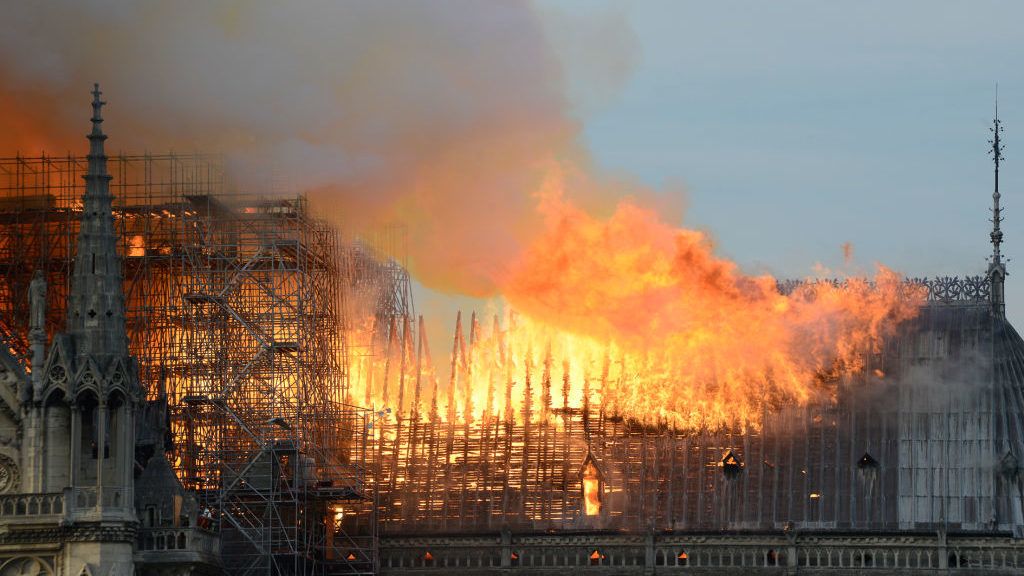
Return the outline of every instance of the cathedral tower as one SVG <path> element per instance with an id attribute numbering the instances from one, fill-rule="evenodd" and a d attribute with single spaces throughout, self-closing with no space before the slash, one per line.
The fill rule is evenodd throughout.
<path id="1" fill-rule="evenodd" d="M 32 380 L 22 396 L 26 413 L 26 436 L 24 493 L 64 493 L 66 518 L 76 535 L 64 548 L 64 563 L 74 575 L 85 569 L 92 574 L 133 574 L 132 545 L 137 524 L 133 494 L 135 420 L 143 395 L 134 361 L 128 354 L 121 262 L 116 250 L 117 244 L 104 143 L 99 85 L 93 91 L 90 146 L 79 234 L 68 300 L 66 332 L 55 336 L 40 370 L 33 369 Z M 31 306 L 34 357 L 43 357 L 45 285 L 34 281 Z"/>

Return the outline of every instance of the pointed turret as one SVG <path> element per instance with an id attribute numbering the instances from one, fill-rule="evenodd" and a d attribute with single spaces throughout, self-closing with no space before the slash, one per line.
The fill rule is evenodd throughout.
<path id="1" fill-rule="evenodd" d="M 999 180 L 999 171 L 1003 148 L 1000 139 L 1003 130 L 998 115 L 998 99 L 997 97 L 993 125 L 990 129 L 994 137 L 990 140 L 991 148 L 988 153 L 993 156 L 994 166 L 994 183 L 992 215 L 991 221 L 993 225 L 990 235 L 993 251 L 989 265 L 988 272 L 991 288 L 991 299 L 993 315 L 1001 318 L 1005 316 L 1005 308 L 1004 287 L 1006 272 L 1006 268 L 1001 255 L 1000 247 L 1003 236 L 1000 226 L 1002 220 L 1000 203 Z"/>
<path id="2" fill-rule="evenodd" d="M 75 339 L 75 354 L 79 359 L 92 358 L 101 364 L 118 357 L 126 357 L 128 353 L 121 262 L 116 250 L 117 239 L 112 211 L 112 199 L 104 142 L 107 137 L 102 130 L 101 108 L 106 103 L 100 100 L 101 93 L 97 83 L 92 93 L 92 129 L 89 135 L 88 173 L 84 177 L 86 184 L 77 250 L 71 282 L 67 321 L 67 333 Z"/>

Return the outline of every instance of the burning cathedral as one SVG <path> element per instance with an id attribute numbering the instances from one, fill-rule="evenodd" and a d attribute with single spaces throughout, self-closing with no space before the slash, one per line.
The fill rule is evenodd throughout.
<path id="1" fill-rule="evenodd" d="M 303 197 L 262 196 L 231 188 L 214 156 L 106 155 L 97 86 L 87 156 L 0 159 L 0 413 L 0 576 L 19 574 L 490 574 L 1017 573 L 1024 568 L 1024 342 L 1006 319 L 999 183 L 1001 127 L 994 121 L 991 256 L 984 276 L 900 280 L 892 291 L 914 314 L 852 352 L 856 368 L 813 375 L 821 394 L 807 402 L 762 402 L 738 418 L 687 425 L 627 413 L 617 400 L 647 390 L 630 378 L 640 369 L 615 351 L 596 352 L 590 369 L 580 369 L 567 346 L 521 346 L 530 327 L 512 318 L 486 328 L 476 316 L 456 322 L 448 386 L 438 384 L 421 320 L 412 310 L 408 275 L 383 238 L 348 240 L 310 211 Z M 777 283 L 772 291 L 811 299 L 841 288 L 841 283 Z M 364 340 L 352 337 L 356 317 L 369 318 Z"/>

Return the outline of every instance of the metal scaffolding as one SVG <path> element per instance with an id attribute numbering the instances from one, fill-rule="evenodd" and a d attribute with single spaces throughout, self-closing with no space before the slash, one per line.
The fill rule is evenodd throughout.
<path id="1" fill-rule="evenodd" d="M 332 574 L 371 573 L 376 563 L 376 536 L 372 516 L 373 505 L 364 494 L 368 411 L 348 405 L 345 324 L 348 287 L 358 284 L 367 267 L 355 261 L 356 249 L 342 243 L 335 228 L 310 215 L 304 196 L 268 198 L 247 192 L 227 192 L 219 157 L 202 155 L 118 156 L 109 159 L 123 261 L 130 350 L 139 362 L 140 377 L 154 399 L 165 395 L 169 404 L 175 468 L 186 487 L 194 489 L 221 531 L 225 568 L 232 574 Z M 36 269 L 44 270 L 49 287 L 47 327 L 51 335 L 62 328 L 80 211 L 85 157 L 0 158 L 0 332 L 17 356 L 28 360 L 26 301 L 29 282 Z"/>
<path id="2" fill-rule="evenodd" d="M 369 396 L 392 408 L 379 427 L 371 453 L 381 534 L 386 538 L 418 537 L 417 547 L 389 550 L 385 562 L 399 567 L 428 568 L 491 562 L 478 549 L 454 551 L 425 535 L 494 534 L 506 529 L 516 534 L 605 530 L 640 534 L 665 531 L 917 530 L 1014 531 L 1018 470 L 1020 395 L 1024 341 L 1005 320 L 992 318 L 987 277 L 908 279 L 901 287 L 907 293 L 927 293 L 918 315 L 893 334 L 857 351 L 863 369 L 817 376 L 835 392 L 804 405 L 764 406 L 748 419 L 688 429 L 644 422 L 610 403 L 617 386 L 644 390 L 644 366 L 611 351 L 593 358 L 552 353 L 551 341 L 515 346 L 520 328 L 512 318 L 487 330 L 473 315 L 465 328 L 459 315 L 452 341 L 450 380 L 441 388 L 427 362 L 424 334 L 407 328 L 387 347 L 387 362 L 379 362 Z M 937 476 L 953 479 L 921 490 L 924 483 Z M 780 282 L 779 291 L 792 292 L 795 284 Z"/>

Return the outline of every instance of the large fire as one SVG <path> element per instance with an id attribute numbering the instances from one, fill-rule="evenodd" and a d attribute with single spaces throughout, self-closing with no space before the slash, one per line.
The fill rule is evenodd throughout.
<path id="1" fill-rule="evenodd" d="M 503 282 L 504 306 L 486 331 L 474 315 L 467 330 L 458 321 L 447 388 L 440 387 L 428 359 L 413 349 L 410 328 L 391 331 L 408 335 L 388 346 L 385 372 L 376 371 L 358 383 L 367 398 L 404 412 L 413 408 L 424 417 L 432 410 L 442 417 L 466 420 L 501 416 L 509 419 L 546 418 L 554 411 L 592 406 L 648 424 L 690 428 L 755 423 L 763 409 L 831 397 L 836 376 L 863 371 L 865 359 L 900 323 L 915 316 L 924 296 L 893 272 L 880 266 L 874 280 L 850 279 L 841 283 L 807 282 L 784 295 L 772 276 L 745 276 L 734 263 L 716 256 L 706 233 L 667 226 L 655 213 L 624 200 L 607 220 L 595 218 L 564 199 L 557 174 L 548 180 L 538 198 L 548 228 L 510 269 Z"/>

